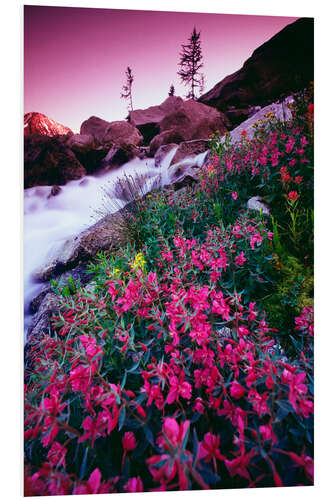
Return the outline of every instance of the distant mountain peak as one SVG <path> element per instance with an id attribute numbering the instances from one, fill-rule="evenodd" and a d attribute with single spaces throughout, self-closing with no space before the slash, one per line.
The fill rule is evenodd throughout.
<path id="1" fill-rule="evenodd" d="M 73 134 L 71 129 L 57 122 L 52 119 L 41 113 L 35 112 L 29 112 L 24 115 L 24 136 L 35 134 L 50 136 L 60 135 Z"/>

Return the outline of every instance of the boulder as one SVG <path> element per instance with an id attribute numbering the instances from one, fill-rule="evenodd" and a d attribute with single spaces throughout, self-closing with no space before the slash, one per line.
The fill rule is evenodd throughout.
<path id="1" fill-rule="evenodd" d="M 160 131 L 159 124 L 164 118 L 166 116 L 176 111 L 181 105 L 183 101 L 180 97 L 170 96 L 160 105 L 150 107 L 145 109 L 141 109 L 130 111 L 129 116 L 129 122 L 137 128 L 139 129 L 144 138 L 144 143 L 149 144 L 153 137 L 157 135 Z"/>
<path id="2" fill-rule="evenodd" d="M 50 329 L 50 320 L 51 316 L 55 315 L 59 310 L 60 305 L 59 298 L 54 292 L 48 291 L 42 298 L 37 311 L 33 317 L 31 324 L 27 332 L 27 342 L 29 342 L 29 338 L 33 337 L 37 339 L 39 335 L 43 333 L 48 333 Z"/>
<path id="3" fill-rule="evenodd" d="M 113 146 L 111 145 L 129 144 L 137 146 L 137 145 L 141 144 L 143 138 L 139 131 L 130 123 L 126 121 L 120 121 L 108 122 L 97 117 L 93 116 L 83 122 L 80 128 L 80 134 L 93 136 L 94 138 L 99 144 L 104 145 Z"/>
<path id="4" fill-rule="evenodd" d="M 51 190 L 48 196 L 47 197 L 49 200 L 52 197 L 57 196 L 62 190 L 63 189 L 59 186 L 57 185 L 53 185 L 55 186 L 52 186 Z"/>
<path id="5" fill-rule="evenodd" d="M 264 123 L 267 122 L 267 117 L 264 116 L 271 112 L 276 118 L 282 121 L 287 121 L 291 120 L 292 116 L 291 111 L 288 106 L 294 102 L 293 96 L 289 96 L 281 102 L 275 102 L 269 105 L 262 108 L 259 107 L 259 111 L 255 112 L 251 117 L 244 121 L 230 132 L 229 133 L 230 141 L 234 143 L 240 141 L 245 130 L 247 139 L 252 139 L 255 131 L 254 124 L 260 120 Z"/>
<path id="6" fill-rule="evenodd" d="M 171 162 L 171 166 L 172 165 L 181 161 L 186 158 L 195 158 L 199 154 L 204 153 L 202 152 L 208 151 L 209 147 L 209 140 L 201 139 L 202 140 L 197 140 L 182 142 L 179 146 Z"/>
<path id="7" fill-rule="evenodd" d="M 191 100 L 185 101 L 179 97 L 169 96 L 160 106 L 153 106 L 144 110 L 136 110 L 129 113 L 129 119 L 130 123 L 137 127 L 143 135 L 145 144 L 150 143 L 151 149 L 151 153 L 154 154 L 160 145 L 172 142 L 179 143 L 179 139 L 177 140 L 168 138 L 168 142 L 162 142 L 167 138 L 169 133 L 176 133 L 180 136 L 182 141 L 196 139 L 207 138 L 218 129 L 222 134 L 226 129 L 227 118 L 215 109 L 212 113 L 212 108 L 196 101 Z M 152 143 L 153 138 L 164 132 L 167 132 L 166 136 L 159 139 L 158 144 Z"/>
<path id="8" fill-rule="evenodd" d="M 175 131 L 171 129 L 161 133 L 155 136 L 150 143 L 149 148 L 149 152 L 150 156 L 154 156 L 159 148 L 164 145 L 171 144 L 178 144 L 184 141 L 185 139 L 183 135 L 182 135 L 177 131 Z"/>
<path id="9" fill-rule="evenodd" d="M 265 105 L 293 92 L 300 90 L 307 86 L 314 77 L 314 63 L 313 18 L 302 18 L 287 26 L 254 51 L 250 58 L 246 60 L 242 68 L 228 76 L 218 83 L 209 91 L 200 97 L 199 101 L 224 112 L 234 107 L 236 123 L 232 123 L 232 127 L 238 124 L 242 110 L 247 109 L 252 105 Z M 230 112 L 227 116 L 232 119 Z"/>
<path id="10" fill-rule="evenodd" d="M 160 146 L 156 152 L 154 157 L 155 163 L 155 167 L 160 167 L 164 159 L 170 152 L 176 148 L 177 148 L 177 144 L 173 143 L 171 143 L 164 145 Z"/>
<path id="11" fill-rule="evenodd" d="M 182 105 L 177 110 L 170 114 L 166 115 L 164 119 L 160 122 L 159 127 L 161 132 L 168 130 L 172 130 L 179 133 L 183 137 L 185 141 L 197 139 L 207 139 L 218 130 L 221 134 L 227 131 L 227 117 L 215 109 L 193 100 L 182 101 Z"/>
<path id="12" fill-rule="evenodd" d="M 105 217 L 76 236 L 68 239 L 63 244 L 54 254 L 49 256 L 49 262 L 34 272 L 34 278 L 42 281 L 46 281 L 73 268 L 95 256 L 99 251 L 117 249 L 126 241 L 127 235 L 126 223 L 124 225 L 124 217 L 122 211 L 116 213 Z"/>
<path id="13" fill-rule="evenodd" d="M 120 145 L 125 144 L 134 146 L 138 146 L 142 143 L 143 137 L 137 128 L 130 123 L 126 121 L 116 121 L 110 123 L 105 132 L 102 142 L 104 144 Z"/>
<path id="14" fill-rule="evenodd" d="M 197 181 L 198 179 L 198 175 L 200 170 L 200 166 L 194 164 L 189 162 L 185 162 L 182 164 L 176 164 L 169 167 L 168 172 L 168 184 L 176 185 L 177 190 L 179 188 Z"/>
<path id="15" fill-rule="evenodd" d="M 79 179 L 86 175 L 86 170 L 76 157 L 74 153 L 59 136 L 52 137 L 36 134 L 24 137 L 24 187 L 27 188 L 39 185 L 64 185 L 68 180 Z"/>
<path id="16" fill-rule="evenodd" d="M 124 144 L 120 145 L 116 145 L 111 148 L 103 160 L 101 164 L 102 168 L 107 168 L 111 167 L 120 166 L 126 163 L 131 160 L 135 157 L 140 157 L 141 153 L 138 147 L 130 144 Z"/>
<path id="17" fill-rule="evenodd" d="M 269 215 L 270 211 L 268 207 L 262 202 L 262 198 L 259 196 L 255 196 L 251 198 L 250 198 L 247 203 L 247 209 L 249 210 L 253 210 L 259 212 L 260 212 L 265 215 Z"/>
<path id="18" fill-rule="evenodd" d="M 86 120 L 81 124 L 80 131 L 80 135 L 89 135 L 93 137 L 98 143 L 101 143 L 105 134 L 107 127 L 111 123 L 100 118 L 95 116 L 91 116 L 90 118 Z"/>
<path id="19" fill-rule="evenodd" d="M 72 130 L 68 127 L 56 122 L 45 115 L 41 113 L 35 112 L 31 112 L 24 115 L 24 136 L 27 136 L 35 134 L 50 136 L 73 134 Z"/>
<path id="20" fill-rule="evenodd" d="M 89 134 L 72 134 L 74 135 L 70 136 L 67 142 L 67 146 L 71 148 L 74 152 L 84 153 L 91 150 L 96 148 L 97 144 L 95 139 L 93 135 Z"/>
<path id="21" fill-rule="evenodd" d="M 94 137 L 92 134 L 75 134 L 68 139 L 67 144 L 74 152 L 76 156 L 80 162 L 85 168 L 88 174 L 92 174 L 102 168 L 102 162 L 106 155 L 108 151 L 108 147 L 104 146 L 100 146 L 98 141 Z"/>

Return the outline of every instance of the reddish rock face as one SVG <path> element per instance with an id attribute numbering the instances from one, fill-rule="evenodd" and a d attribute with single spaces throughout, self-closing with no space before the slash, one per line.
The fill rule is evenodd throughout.
<path id="1" fill-rule="evenodd" d="M 33 112 L 24 114 L 24 136 L 28 136 L 34 134 L 38 134 L 47 136 L 64 135 L 69 134 L 73 134 L 71 129 L 61 124 L 56 122 L 45 115 L 37 112 Z"/>

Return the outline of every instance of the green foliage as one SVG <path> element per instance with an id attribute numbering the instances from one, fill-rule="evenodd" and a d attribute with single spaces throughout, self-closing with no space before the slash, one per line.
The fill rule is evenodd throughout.
<path id="1" fill-rule="evenodd" d="M 50 279 L 50 283 L 52 291 L 58 295 L 64 297 L 64 298 L 69 297 L 75 294 L 81 286 L 80 279 L 76 282 L 70 273 L 66 278 L 61 277 L 60 280 Z"/>

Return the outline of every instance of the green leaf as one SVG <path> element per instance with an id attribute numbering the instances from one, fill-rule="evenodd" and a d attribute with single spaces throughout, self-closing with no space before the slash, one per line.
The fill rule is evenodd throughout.
<path id="1" fill-rule="evenodd" d="M 118 428 L 120 431 L 123 426 L 126 418 L 126 409 L 123 405 L 120 411 L 118 423 Z"/>
<path id="2" fill-rule="evenodd" d="M 193 454 L 192 467 L 195 467 L 198 455 L 199 449 L 199 443 L 196 430 L 197 429 L 193 428 Z"/>

